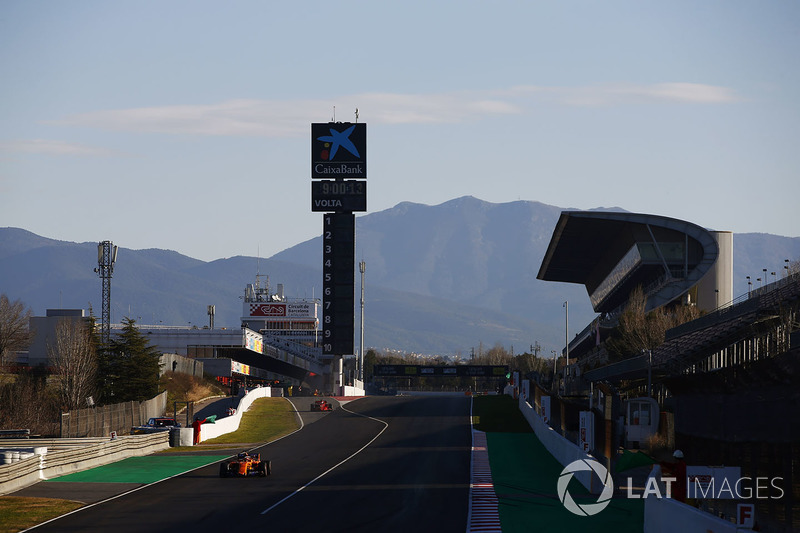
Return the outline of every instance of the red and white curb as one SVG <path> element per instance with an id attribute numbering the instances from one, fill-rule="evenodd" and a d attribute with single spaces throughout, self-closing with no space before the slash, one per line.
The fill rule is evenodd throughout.
<path id="1" fill-rule="evenodd" d="M 472 429 L 470 500 L 467 533 L 478 532 L 502 532 L 498 509 L 498 502 L 493 485 L 489 460 L 487 441 L 485 432 Z"/>

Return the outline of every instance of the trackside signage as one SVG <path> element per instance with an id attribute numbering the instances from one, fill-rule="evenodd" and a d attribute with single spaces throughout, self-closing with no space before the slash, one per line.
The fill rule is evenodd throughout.
<path id="1" fill-rule="evenodd" d="M 248 316 L 252 317 L 299 318 L 316 318 L 316 306 L 310 302 L 286 303 L 279 302 L 277 303 L 248 303 L 249 309 Z"/>
<path id="2" fill-rule="evenodd" d="M 480 377 L 504 378 L 508 371 L 508 367 L 503 365 L 467 365 L 445 366 L 405 365 L 373 365 L 373 375 L 377 377 L 390 377 L 394 376 L 403 377 Z"/>
<path id="3" fill-rule="evenodd" d="M 312 139 L 312 178 L 338 179 L 349 178 L 365 179 L 367 175 L 366 168 L 366 123 L 348 123 L 332 122 L 330 123 L 312 123 L 311 127 Z"/>

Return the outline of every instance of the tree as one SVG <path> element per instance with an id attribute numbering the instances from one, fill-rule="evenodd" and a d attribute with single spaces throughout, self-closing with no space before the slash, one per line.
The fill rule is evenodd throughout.
<path id="1" fill-rule="evenodd" d="M 623 357 L 628 357 L 639 354 L 643 351 L 655 349 L 664 342 L 667 330 L 699 317 L 700 313 L 695 306 L 679 305 L 668 307 L 661 307 L 646 313 L 646 297 L 640 285 L 630 293 L 628 303 L 620 316 L 619 323 L 615 333 L 606 343 L 606 347 L 610 354 Z"/>
<path id="2" fill-rule="evenodd" d="M 111 341 L 109 347 L 101 357 L 99 366 L 101 374 L 103 402 L 114 403 L 128 401 L 141 401 L 149 399 L 158 394 L 160 366 L 160 354 L 157 349 L 149 344 L 148 340 L 137 328 L 133 319 L 126 317 L 123 321 L 122 331 Z"/>
<path id="3" fill-rule="evenodd" d="M 373 368 L 376 363 L 378 357 L 374 349 L 368 349 L 365 354 L 363 363 L 364 365 L 364 378 L 366 383 L 372 382 L 373 377 Z"/>
<path id="4" fill-rule="evenodd" d="M 32 312 L 30 309 L 25 310 L 23 304 L 18 300 L 10 302 L 6 294 L 0 294 L 0 365 L 4 365 L 13 352 L 26 349 L 30 344 L 33 339 L 34 333 L 29 330 L 29 322 Z"/>
<path id="5" fill-rule="evenodd" d="M 497 342 L 483 357 L 479 357 L 480 364 L 489 365 L 511 365 L 514 356 L 508 351 L 504 347 L 501 343 Z"/>
<path id="6" fill-rule="evenodd" d="M 513 357 L 511 370 L 519 371 L 521 376 L 525 376 L 532 372 L 537 372 L 541 374 L 552 374 L 552 362 L 533 354 L 527 352 Z"/>
<path id="7" fill-rule="evenodd" d="M 57 435 L 59 428 L 60 412 L 55 395 L 52 388 L 48 387 L 46 376 L 41 369 L 21 369 L 12 379 L 0 385 L 0 428 L 9 429 L 28 429 L 34 434 L 49 436 Z"/>
<path id="8" fill-rule="evenodd" d="M 47 347 L 50 361 L 59 380 L 58 385 L 60 396 L 61 408 L 66 411 L 82 407 L 86 399 L 95 393 L 97 373 L 97 353 L 88 323 L 83 320 L 70 320 L 65 318 L 59 321 L 55 330 L 55 342 Z"/>

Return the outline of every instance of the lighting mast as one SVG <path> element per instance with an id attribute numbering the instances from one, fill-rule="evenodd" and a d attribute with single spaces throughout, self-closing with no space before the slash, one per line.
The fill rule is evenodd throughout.
<path id="1" fill-rule="evenodd" d="M 93 270 L 98 274 L 102 281 L 102 304 L 101 327 L 101 340 L 104 350 L 110 345 L 110 333 L 111 319 L 110 315 L 111 291 L 111 279 L 115 262 L 117 257 L 118 247 L 113 245 L 112 241 L 103 241 L 98 244 L 98 267 Z"/>
<path id="2" fill-rule="evenodd" d="M 359 262 L 359 269 L 361 276 L 360 314 L 360 346 L 358 366 L 358 378 L 362 383 L 363 387 L 364 373 L 364 294 L 364 287 L 366 263 L 363 260 Z"/>

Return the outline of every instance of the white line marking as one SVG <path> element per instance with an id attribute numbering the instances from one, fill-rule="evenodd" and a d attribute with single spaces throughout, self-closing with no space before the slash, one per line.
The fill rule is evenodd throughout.
<path id="1" fill-rule="evenodd" d="M 373 443 L 390 425 L 386 422 L 376 418 L 351 411 L 343 406 L 340 406 L 341 409 L 352 414 L 370 419 L 385 425 L 382 430 L 365 445 L 351 455 L 310 481 L 268 508 L 260 513 L 263 516 L 286 501 L 314 483 L 329 473 L 354 457 Z"/>
<path id="2" fill-rule="evenodd" d="M 130 490 L 94 503 L 88 504 L 72 511 L 38 524 L 34 525 L 27 529 L 20 531 L 23 533 L 37 528 L 55 521 L 59 519 L 91 508 L 99 505 L 122 497 L 162 482 L 208 466 L 219 461 L 219 459 L 214 459 L 213 461 L 186 471 L 175 474 L 167 478 L 144 484 L 140 486 Z M 271 444 L 289 436 L 303 429 L 304 425 L 302 418 L 294 405 L 286 398 L 295 410 L 296 415 L 300 420 L 300 428 L 290 433 L 259 447 L 253 448 L 253 450 L 265 447 Z M 232 455 L 227 457 L 234 457 Z"/>

